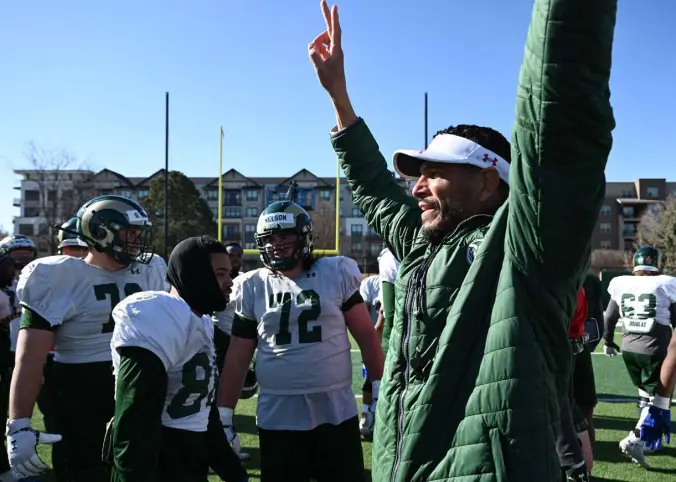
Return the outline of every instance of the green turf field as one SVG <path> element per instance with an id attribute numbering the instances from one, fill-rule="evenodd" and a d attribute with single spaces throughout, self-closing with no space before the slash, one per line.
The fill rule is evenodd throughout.
<path id="1" fill-rule="evenodd" d="M 597 429 L 597 440 L 595 448 L 595 465 L 593 471 L 593 480 L 611 482 L 666 482 L 672 480 L 676 481 L 676 424 L 675 424 L 673 448 L 668 447 L 659 454 L 649 456 L 649 462 L 653 468 L 649 472 L 634 464 L 619 451 L 618 443 L 635 424 L 637 416 L 636 404 L 626 400 L 636 396 L 625 370 L 621 357 L 608 358 L 597 352 L 594 357 L 594 362 L 597 391 L 601 400 L 596 410 L 595 424 Z M 259 480 L 259 456 L 255 422 L 255 398 L 240 403 L 237 408 L 235 421 L 244 449 L 252 455 L 246 466 L 254 481 Z M 362 381 L 360 356 L 355 345 L 353 352 L 354 380 L 353 385 L 355 393 L 359 394 Z M 367 468 L 371 467 L 371 443 L 364 441 L 363 446 Z M 41 445 L 40 453 L 44 460 L 49 460 L 49 449 Z M 36 414 L 36 427 L 41 427 L 41 416 Z M 43 480 L 47 482 L 52 481 L 51 477 L 47 476 Z M 216 482 L 220 478 L 212 477 L 208 480 Z"/>

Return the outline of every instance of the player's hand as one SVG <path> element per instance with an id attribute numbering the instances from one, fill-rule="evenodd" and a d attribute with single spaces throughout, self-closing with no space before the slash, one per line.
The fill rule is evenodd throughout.
<path id="1" fill-rule="evenodd" d="M 640 437 L 646 447 L 654 451 L 660 449 L 662 445 L 662 437 L 667 444 L 670 444 L 671 422 L 671 417 L 670 408 L 665 408 L 670 406 L 670 399 L 667 397 L 655 397 L 652 405 L 643 408 L 641 419 L 643 420 L 640 427 Z"/>
<path id="2" fill-rule="evenodd" d="M 339 21 L 338 10 L 335 4 L 330 10 L 325 0 L 321 0 L 321 9 L 327 29 L 314 39 L 308 46 L 309 57 L 314 67 L 319 81 L 331 98 L 335 100 L 347 96 L 346 82 L 344 68 L 344 60 L 341 42 L 341 29 Z"/>
<path id="3" fill-rule="evenodd" d="M 241 461 L 246 460 L 250 458 L 250 454 L 241 451 L 241 442 L 233 423 L 233 416 L 234 410 L 226 407 L 219 407 L 219 412 L 220 420 L 228 442 L 237 456 L 238 456 Z"/>
<path id="4" fill-rule="evenodd" d="M 34 430 L 30 426 L 30 419 L 26 418 L 10 420 L 7 423 L 7 450 L 10 465 L 15 475 L 20 479 L 32 476 L 36 476 L 47 470 L 47 466 L 39 457 L 36 450 L 38 444 L 52 444 L 61 441 L 61 435 L 45 433 Z"/>
<path id="5" fill-rule="evenodd" d="M 604 347 L 604 354 L 609 357 L 612 357 L 617 356 L 620 351 L 620 348 L 616 343 L 612 342 L 605 342 Z"/>

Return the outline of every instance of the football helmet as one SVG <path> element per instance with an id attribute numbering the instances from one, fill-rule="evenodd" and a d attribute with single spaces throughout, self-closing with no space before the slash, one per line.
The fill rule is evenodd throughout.
<path id="1" fill-rule="evenodd" d="M 62 255 L 63 248 L 70 246 L 87 248 L 88 244 L 79 237 L 77 229 L 77 217 L 73 217 L 58 227 L 59 231 L 57 237 L 59 243 L 57 247 L 58 253 Z"/>
<path id="2" fill-rule="evenodd" d="M 654 246 L 645 246 L 638 249 L 633 256 L 633 272 L 642 271 L 648 271 L 657 272 L 661 270 L 662 258 L 660 253 Z"/>
<path id="3" fill-rule="evenodd" d="M 254 236 L 260 253 L 261 260 L 266 267 L 275 270 L 289 270 L 294 268 L 303 260 L 311 258 L 314 245 L 314 235 L 311 218 L 307 212 L 299 205 L 290 201 L 280 201 L 271 204 L 263 211 L 258 220 L 256 232 Z M 271 256 L 274 250 L 286 249 L 289 245 L 266 246 L 273 234 L 296 234 L 298 238 L 293 252 L 290 256 L 281 258 Z"/>
<path id="4" fill-rule="evenodd" d="M 27 236 L 19 234 L 15 234 L 6 237 L 0 240 L 0 245 L 13 261 L 17 270 L 21 270 L 25 266 L 37 257 L 37 249 L 33 241 Z"/>
<path id="5" fill-rule="evenodd" d="M 240 399 L 244 400 L 252 398 L 258 391 L 258 383 L 256 375 L 254 369 L 250 368 L 247 373 L 245 379 L 244 384 L 240 393 Z"/>
<path id="6" fill-rule="evenodd" d="M 153 250 L 152 243 L 152 225 L 145 210 L 137 202 L 121 196 L 113 195 L 103 195 L 86 202 L 77 213 L 77 233 L 88 245 L 93 247 L 98 251 L 106 253 L 118 262 L 124 265 L 135 263 L 148 264 L 152 259 Z"/>

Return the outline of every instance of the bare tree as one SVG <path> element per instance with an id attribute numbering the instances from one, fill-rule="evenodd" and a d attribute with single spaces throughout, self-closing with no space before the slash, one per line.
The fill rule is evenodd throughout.
<path id="1" fill-rule="evenodd" d="M 631 265 L 631 255 L 627 252 L 619 250 L 597 249 L 592 252 L 591 265 L 593 270 L 598 271 L 605 269 L 625 269 Z"/>
<path id="2" fill-rule="evenodd" d="M 335 218 L 334 213 L 331 212 L 325 215 L 321 215 L 316 211 L 310 211 L 309 213 L 312 220 L 315 239 L 315 249 L 335 249 Z"/>
<path id="3" fill-rule="evenodd" d="M 90 195 L 92 190 L 91 181 L 93 173 L 80 164 L 74 154 L 64 149 L 48 149 L 38 146 L 32 141 L 27 144 L 24 156 L 31 168 L 29 179 L 37 184 L 40 192 L 39 203 L 39 215 L 44 219 L 39 228 L 36 238 L 48 245 L 50 254 L 55 254 L 57 250 L 56 230 L 54 225 L 59 225 L 74 215 L 80 207 L 82 200 Z"/>
<path id="4" fill-rule="evenodd" d="M 10 235 L 10 233 L 4 229 L 4 227 L 0 225 L 0 239 L 2 239 Z"/>
<path id="5" fill-rule="evenodd" d="M 662 204 L 659 208 L 651 211 L 647 211 L 641 218 L 639 224 L 638 231 L 642 244 L 649 244 L 657 247 L 664 256 L 663 265 L 664 272 L 672 275 L 676 274 L 676 197 L 669 196 Z"/>

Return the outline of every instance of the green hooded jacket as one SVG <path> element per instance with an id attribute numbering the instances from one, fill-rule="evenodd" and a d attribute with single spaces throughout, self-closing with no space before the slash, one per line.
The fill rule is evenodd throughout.
<path id="1" fill-rule="evenodd" d="M 379 148 L 363 119 L 334 135 L 331 140 L 353 192 L 353 199 L 370 225 L 376 229 L 401 263 L 395 287 L 395 318 L 378 404 L 373 449 L 372 477 L 375 482 L 459 481 L 464 482 L 559 482 L 561 475 L 555 444 L 558 428 L 558 404 L 566 399 L 572 357 L 567 330 L 589 262 L 590 240 L 605 191 L 604 170 L 612 143 L 613 115 L 609 100 L 609 79 L 617 0 L 536 0 L 519 80 L 515 123 L 513 130 L 509 201 L 493 216 L 474 216 L 463 223 L 438 246 L 431 246 L 420 236 L 421 214 L 416 201 L 394 181 Z"/>

